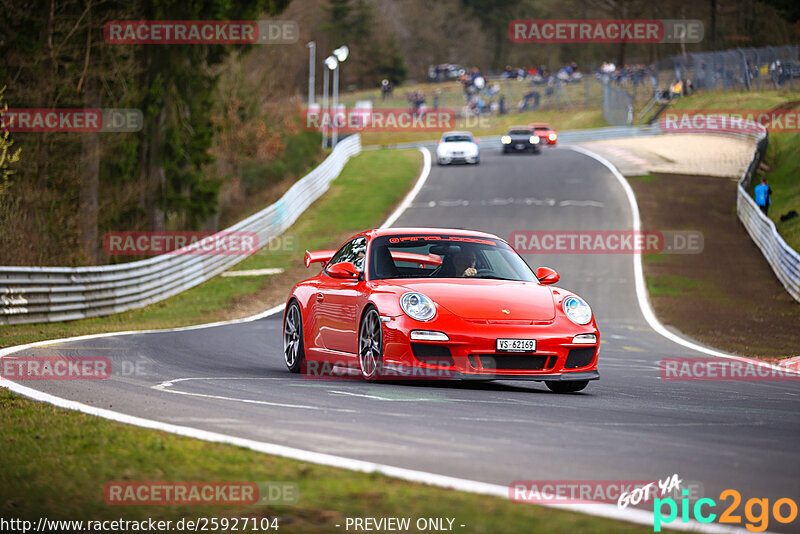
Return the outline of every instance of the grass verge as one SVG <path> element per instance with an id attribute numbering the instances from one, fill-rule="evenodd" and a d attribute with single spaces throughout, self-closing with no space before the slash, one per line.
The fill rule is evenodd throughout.
<path id="1" fill-rule="evenodd" d="M 794 210 L 800 213 L 800 182 L 797 178 L 797 173 L 800 168 L 800 133 L 784 132 L 771 132 L 765 161 L 768 167 L 766 174 L 773 192 L 772 203 L 769 215 L 788 244 L 796 250 L 800 250 L 800 216 L 783 222 L 780 216 Z M 700 93 L 681 100 L 674 105 L 674 109 L 715 110 L 748 110 L 797 109 L 800 105 L 800 92 L 784 90 L 780 91 L 721 92 Z M 757 178 L 751 185 L 750 193 L 753 194 L 752 188 L 759 183 Z"/>
<path id="2" fill-rule="evenodd" d="M 210 443 L 125 425 L 27 400 L 0 388 L 0 425 L 4 430 L 0 439 L 3 451 L 0 461 L 0 517 L 36 521 L 40 518 L 72 520 L 170 520 L 206 518 L 277 518 L 280 532 L 343 532 L 345 518 L 395 516 L 415 518 L 454 517 L 454 530 L 472 533 L 547 533 L 576 532 L 591 533 L 650 532 L 649 528 L 513 502 L 503 499 L 437 488 L 378 475 L 352 472 L 263 454 L 232 446 Z M 104 485 L 113 481 L 291 482 L 297 484 L 299 497 L 295 505 L 127 506 L 107 505 L 104 499 Z"/>
<path id="3" fill-rule="evenodd" d="M 26 324 L 0 327 L 0 345 L 9 346 L 41 340 L 97 333 L 130 330 L 168 328 L 245 316 L 283 302 L 292 285 L 307 275 L 301 263 L 305 249 L 336 248 L 348 236 L 381 223 L 390 210 L 402 199 L 417 177 L 421 163 L 421 154 L 415 150 L 381 150 L 365 152 L 351 159 L 325 195 L 315 202 L 278 241 L 290 245 L 266 247 L 237 265 L 237 269 L 281 268 L 287 270 L 282 276 L 216 277 L 198 286 L 166 300 L 143 308 L 109 316 L 61 323 Z M 364 197 L 364 191 L 369 191 L 369 198 Z"/>

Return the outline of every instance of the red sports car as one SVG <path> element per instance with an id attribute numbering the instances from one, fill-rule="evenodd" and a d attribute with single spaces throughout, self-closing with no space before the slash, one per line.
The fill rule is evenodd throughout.
<path id="1" fill-rule="evenodd" d="M 599 378 L 597 367 L 599 335 L 590 306 L 576 294 L 552 285 L 560 279 L 558 273 L 544 266 L 533 272 L 524 260 L 503 240 L 491 234 L 463 230 L 402 228 L 373 230 L 356 235 L 338 250 L 306 252 L 305 264 L 323 263 L 320 274 L 297 284 L 290 293 L 283 316 L 284 359 L 289 371 L 316 374 L 320 369 L 343 368 L 368 380 L 408 378 L 417 379 L 452 378 L 477 379 L 520 379 L 542 381 L 555 393 L 582 391 L 590 381 Z"/>
<path id="2" fill-rule="evenodd" d="M 543 144 L 552 145 L 556 145 L 558 137 L 557 133 L 549 124 L 543 123 L 533 123 L 529 126 L 534 129 L 536 135 L 542 138 Z"/>

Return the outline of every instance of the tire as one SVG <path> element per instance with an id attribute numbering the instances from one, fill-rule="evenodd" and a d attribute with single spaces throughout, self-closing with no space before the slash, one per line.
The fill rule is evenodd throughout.
<path id="1" fill-rule="evenodd" d="M 383 363 L 383 350 L 382 325 L 378 311 L 374 306 L 369 306 L 363 315 L 359 329 L 359 342 L 358 346 L 359 354 L 359 363 L 363 379 L 369 381 L 373 381 L 378 379 L 381 375 L 381 371 Z"/>
<path id="2" fill-rule="evenodd" d="M 586 388 L 589 382 L 588 380 L 580 380 L 578 381 L 545 381 L 546 386 L 553 392 L 558 394 L 578 392 Z"/>
<path id="3" fill-rule="evenodd" d="M 294 300 L 289 303 L 284 319 L 283 332 L 283 350 L 284 360 L 290 373 L 299 373 L 305 360 L 303 336 L 302 314 L 299 304 Z"/>

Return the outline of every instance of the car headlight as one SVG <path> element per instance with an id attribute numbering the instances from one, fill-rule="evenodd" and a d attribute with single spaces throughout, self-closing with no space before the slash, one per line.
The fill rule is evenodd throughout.
<path id="1" fill-rule="evenodd" d="M 557 134 L 553 133 L 550 133 L 548 137 L 550 141 L 555 141 L 557 138 Z"/>
<path id="2" fill-rule="evenodd" d="M 423 294 L 418 292 L 409 292 L 402 295 L 400 299 L 400 304 L 402 309 L 407 315 L 413 319 L 424 322 L 428 321 L 434 318 L 436 314 L 436 309 L 432 300 Z"/>
<path id="3" fill-rule="evenodd" d="M 571 321 L 578 325 L 586 325 L 592 320 L 592 314 L 590 306 L 580 298 L 575 296 L 567 296 L 562 303 L 562 308 L 564 312 Z"/>
<path id="4" fill-rule="evenodd" d="M 506 135 L 501 137 L 501 143 L 504 144 L 509 144 L 511 143 L 511 139 L 510 136 Z"/>
<path id="5" fill-rule="evenodd" d="M 532 136 L 531 136 L 529 140 L 531 144 L 538 144 L 540 140 L 540 139 L 538 136 L 534 135 Z"/>

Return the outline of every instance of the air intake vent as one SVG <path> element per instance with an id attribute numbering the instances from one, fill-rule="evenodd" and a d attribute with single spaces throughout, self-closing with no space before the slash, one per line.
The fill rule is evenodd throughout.
<path id="1" fill-rule="evenodd" d="M 594 357 L 596 347 L 589 347 L 570 350 L 564 368 L 567 369 L 571 369 L 583 367 L 590 365 Z"/>
<path id="2" fill-rule="evenodd" d="M 432 365 L 447 366 L 454 366 L 454 361 L 448 347 L 443 345 L 423 343 L 411 343 L 412 352 L 415 358 L 421 362 Z"/>
<path id="3" fill-rule="evenodd" d="M 495 355 L 479 355 L 482 366 L 486 369 L 507 370 L 543 370 L 548 359 L 547 355 L 504 354 L 497 354 Z"/>

